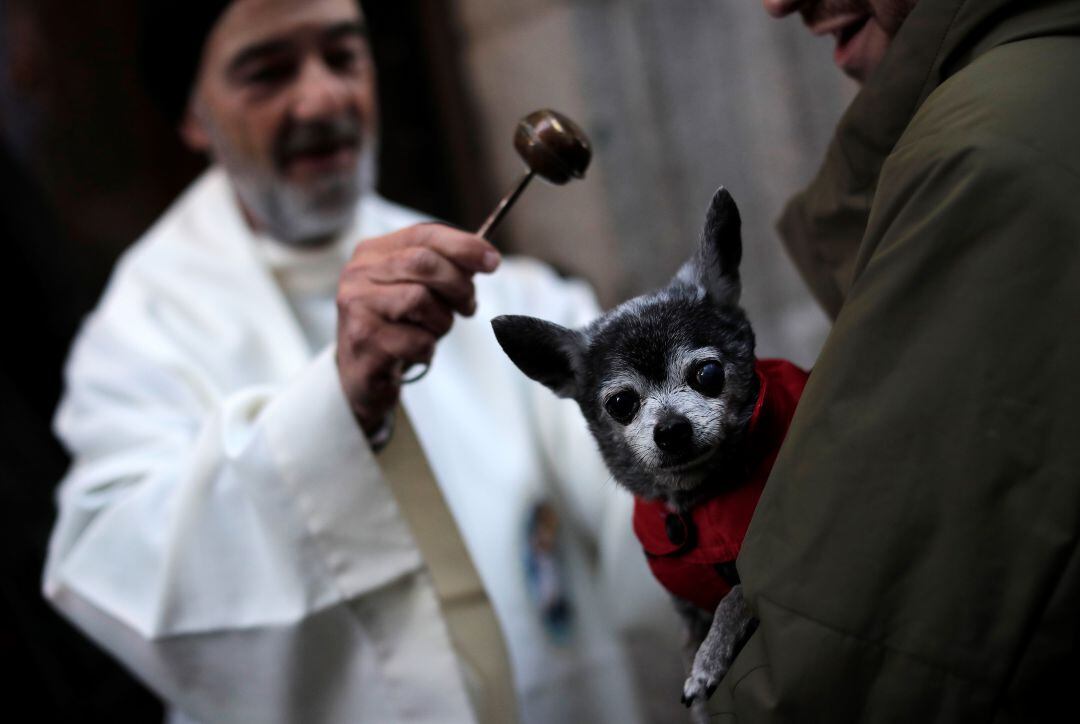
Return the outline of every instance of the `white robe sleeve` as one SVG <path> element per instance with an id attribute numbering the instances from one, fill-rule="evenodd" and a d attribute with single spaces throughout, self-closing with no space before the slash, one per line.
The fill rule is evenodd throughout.
<path id="1" fill-rule="evenodd" d="M 243 366 L 243 345 L 206 355 L 178 339 L 158 308 L 126 290 L 92 317 L 81 334 L 67 367 L 67 391 L 56 419 L 56 430 L 75 459 L 58 492 L 59 512 L 46 568 L 45 593 L 52 602 L 162 695 L 197 719 L 221 721 L 321 720 L 379 720 L 354 700 L 365 687 L 377 687 L 385 701 L 409 688 L 464 705 L 455 667 L 433 596 L 424 588 L 420 557 L 340 388 L 332 349 L 326 350 L 290 379 L 274 385 L 235 385 L 206 363 L 216 357 Z M 206 345 L 231 345 L 234 340 L 207 326 Z M 426 666 L 411 670 L 401 657 L 424 658 Z M 372 641 L 382 645 L 377 666 L 372 664 Z M 259 350 L 246 350 L 252 365 L 258 365 Z M 400 689 L 392 680 L 395 670 L 403 675 Z M 387 612 L 408 620 L 394 624 Z"/>

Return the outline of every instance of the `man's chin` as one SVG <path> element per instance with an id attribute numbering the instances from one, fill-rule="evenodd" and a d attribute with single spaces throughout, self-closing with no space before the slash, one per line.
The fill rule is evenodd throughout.
<path id="1" fill-rule="evenodd" d="M 269 174 L 232 174 L 238 193 L 249 215 L 264 232 L 284 243 L 305 246 L 322 243 L 346 230 L 354 220 L 358 203 L 363 196 L 374 191 L 376 160 L 374 152 L 368 151 L 353 155 L 349 160 L 317 174 L 294 174 L 290 168 L 281 167 Z"/>
<path id="2" fill-rule="evenodd" d="M 363 184 L 355 172 L 327 174 L 307 184 L 281 183 L 276 193 L 261 198 L 257 208 L 265 230 L 279 241 L 296 246 L 318 245 L 344 232 L 354 220 L 358 202 L 362 194 Z"/>
<path id="3" fill-rule="evenodd" d="M 355 176 L 361 156 L 355 146 L 343 146 L 329 152 L 297 155 L 287 161 L 283 170 L 287 182 L 297 187 L 319 184 L 322 180 L 328 177 Z"/>
<path id="4" fill-rule="evenodd" d="M 842 46 L 838 46 L 834 52 L 834 63 L 847 75 L 859 83 L 864 85 L 879 65 L 887 52 L 891 39 L 876 19 L 871 18 L 858 33 Z"/>
<path id="5" fill-rule="evenodd" d="M 303 185 L 293 184 L 295 198 L 306 200 L 305 208 L 312 213 L 321 213 L 336 214 L 351 211 L 359 200 L 364 191 L 362 179 L 354 171 L 338 172 L 325 174 L 309 183 Z"/>

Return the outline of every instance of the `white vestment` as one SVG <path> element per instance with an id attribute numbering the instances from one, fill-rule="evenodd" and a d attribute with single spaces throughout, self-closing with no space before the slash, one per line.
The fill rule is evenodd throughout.
<path id="1" fill-rule="evenodd" d="M 333 358 L 333 301 L 338 272 L 356 242 L 424 219 L 373 195 L 361 200 L 356 222 L 340 243 L 312 252 L 291 250 L 256 236 L 244 222 L 222 170 L 210 170 L 123 256 L 100 304 L 82 328 L 68 363 L 66 393 L 56 417 L 56 429 L 75 460 L 58 493 L 60 512 L 44 577 L 46 594 L 56 606 L 185 716 L 202 722 L 471 722 L 464 680 L 418 551 L 341 390 Z M 519 312 L 578 327 L 598 312 L 586 286 L 563 280 L 538 262 L 510 258 L 494 275 L 476 277 L 478 315 L 456 321 L 423 380 L 404 389 L 402 400 L 492 601 L 510 650 L 523 722 L 641 722 L 641 698 L 678 694 L 632 686 L 620 634 L 662 631 L 651 640 L 665 640 L 673 616 L 664 595 L 649 575 L 630 527 L 630 498 L 612 484 L 576 407 L 523 376 L 500 351 L 488 322 L 494 315 Z M 550 634 L 528 592 L 525 563 L 528 515 L 545 500 L 559 511 L 562 558 L 573 612 L 568 640 Z M 674 660 L 675 636 L 655 660 Z"/>

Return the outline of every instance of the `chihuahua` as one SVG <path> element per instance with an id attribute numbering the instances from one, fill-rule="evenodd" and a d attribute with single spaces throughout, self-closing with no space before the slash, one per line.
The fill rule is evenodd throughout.
<path id="1" fill-rule="evenodd" d="M 682 693 L 687 707 L 710 697 L 757 623 L 745 603 L 735 561 L 752 514 L 806 381 L 807 373 L 782 360 L 756 360 L 754 333 L 740 306 L 741 220 L 732 196 L 721 187 L 712 198 L 699 248 L 665 288 L 623 303 L 577 331 L 528 316 L 500 316 L 491 322 L 502 349 L 526 375 L 578 404 L 616 482 L 635 495 L 633 526 L 653 573 L 672 594 L 687 625 L 690 668 Z"/>

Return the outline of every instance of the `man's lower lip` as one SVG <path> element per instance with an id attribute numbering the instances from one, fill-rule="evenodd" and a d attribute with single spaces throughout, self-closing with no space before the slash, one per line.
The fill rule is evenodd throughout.
<path id="1" fill-rule="evenodd" d="M 357 156 L 357 148 L 350 146 L 343 146 L 331 151 L 323 153 L 305 153 L 293 155 L 285 163 L 286 170 L 291 174 L 304 174 L 339 170 L 349 167 L 354 163 Z"/>

